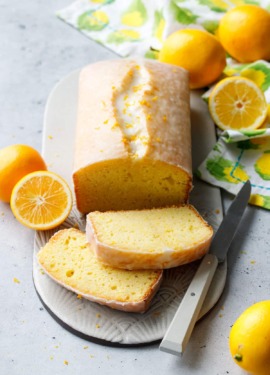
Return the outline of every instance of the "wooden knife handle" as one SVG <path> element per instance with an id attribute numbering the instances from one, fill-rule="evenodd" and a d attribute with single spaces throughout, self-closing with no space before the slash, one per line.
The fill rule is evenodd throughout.
<path id="1" fill-rule="evenodd" d="M 206 296 L 218 264 L 218 261 L 216 256 L 210 253 L 205 255 L 182 301 L 160 345 L 160 350 L 176 355 L 180 355 L 183 353 L 188 342 L 193 329 Z"/>

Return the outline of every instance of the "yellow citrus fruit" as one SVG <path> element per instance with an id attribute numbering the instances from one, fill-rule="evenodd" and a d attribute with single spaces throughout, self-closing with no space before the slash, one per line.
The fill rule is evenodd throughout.
<path id="1" fill-rule="evenodd" d="M 17 182 L 25 175 L 34 171 L 41 170 L 47 170 L 46 165 L 43 159 L 40 154 L 36 150 L 31 147 L 27 145 L 19 144 L 14 144 L 6 147 L 0 150 L 0 200 L 5 202 L 9 202 L 11 196 L 12 190 Z"/>
<path id="2" fill-rule="evenodd" d="M 192 89 L 205 87 L 217 80 L 225 67 L 226 63 L 226 55 L 222 46 L 215 36 L 205 31 L 197 29 L 184 29 L 172 33 L 165 41 L 159 53 L 159 61 L 166 63 L 168 63 L 182 67 L 189 71 L 190 79 L 190 87 Z"/>
<path id="3" fill-rule="evenodd" d="M 223 130 L 233 129 L 234 130 L 250 130 L 259 128 L 263 123 L 267 115 L 268 107 L 264 95 L 260 88 L 251 80 L 243 77 L 235 77 L 237 76 L 223 79 L 215 86 L 210 95 L 209 100 L 209 107 L 210 113 L 216 125 Z"/>
<path id="4" fill-rule="evenodd" d="M 227 12 L 221 19 L 218 30 L 218 37 L 225 50 L 233 57 L 240 62 L 250 62 L 261 59 L 268 60 L 270 59 L 270 45 L 269 41 L 270 29 L 270 12 L 255 5 L 242 5 L 234 8 Z"/>
<path id="5" fill-rule="evenodd" d="M 255 375 L 269 375 L 270 371 L 270 300 L 266 300 L 257 303 L 249 307 L 241 314 L 232 327 L 229 338 L 229 345 L 231 354 L 234 360 L 238 365 L 249 373 Z"/>
<path id="6" fill-rule="evenodd" d="M 10 203 L 13 214 L 22 224 L 33 229 L 40 230 L 45 230 L 53 228 L 61 224 L 66 219 L 70 212 L 72 205 L 72 194 L 66 181 L 55 173 L 47 171 L 37 171 L 24 176 L 15 186 L 13 190 Z"/>

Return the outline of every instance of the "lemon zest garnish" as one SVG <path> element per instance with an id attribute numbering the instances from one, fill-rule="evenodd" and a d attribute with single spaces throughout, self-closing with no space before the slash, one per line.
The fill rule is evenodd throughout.
<path id="1" fill-rule="evenodd" d="M 151 108 L 151 106 L 149 102 L 145 100 L 140 100 L 139 102 L 140 104 L 148 107 Z"/>
<path id="2" fill-rule="evenodd" d="M 125 126 L 127 128 L 133 128 L 133 125 L 129 123 L 126 123 Z"/>

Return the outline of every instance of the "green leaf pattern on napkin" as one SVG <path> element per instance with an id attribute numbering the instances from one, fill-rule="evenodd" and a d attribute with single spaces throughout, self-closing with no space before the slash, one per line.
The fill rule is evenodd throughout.
<path id="1" fill-rule="evenodd" d="M 266 151 L 256 160 L 256 161 L 254 166 L 256 171 L 263 180 L 270 180 L 270 150 Z"/>
<path id="2" fill-rule="evenodd" d="M 140 34 L 138 31 L 127 29 L 120 29 L 118 30 L 113 32 L 108 35 L 107 41 L 108 43 L 121 44 L 124 42 L 128 41 L 129 42 L 134 42 L 140 40 Z"/>
<path id="3" fill-rule="evenodd" d="M 243 4 L 260 4 L 265 8 L 270 7 L 270 0 L 259 1 L 253 0 L 127 0 L 123 1 L 117 0 L 76 0 L 73 4 L 57 12 L 57 16 L 78 29 L 90 38 L 101 43 L 123 57 L 132 55 L 149 56 L 152 58 L 157 58 L 158 54 L 151 51 L 160 49 L 164 40 L 175 30 L 188 27 L 197 27 L 205 29 L 212 33 L 216 33 L 219 21 L 224 13 L 235 6 Z M 122 30 L 129 30 L 128 32 Z"/>
<path id="4" fill-rule="evenodd" d="M 249 177 L 246 172 L 244 166 L 239 163 L 235 163 L 230 160 L 226 159 L 222 157 L 216 157 L 207 160 L 206 167 L 210 174 L 216 178 L 217 180 L 237 184 L 242 181 L 246 181 Z"/>
<path id="5" fill-rule="evenodd" d="M 174 15 L 175 20 L 179 22 L 180 24 L 185 25 L 189 25 L 193 23 L 197 20 L 198 16 L 195 14 L 190 10 L 188 8 L 180 7 L 175 3 L 177 2 L 172 1 L 171 4 L 171 10 Z"/>
<path id="6" fill-rule="evenodd" d="M 154 18 L 153 33 L 154 37 L 156 37 L 161 43 L 163 39 L 163 35 L 165 27 L 165 19 L 162 10 L 156 10 L 154 14 Z"/>
<path id="7" fill-rule="evenodd" d="M 78 25 L 79 29 L 91 30 L 96 31 L 100 31 L 105 28 L 108 24 L 109 22 L 109 18 L 106 13 L 102 11 L 97 10 L 95 11 L 88 11 L 82 14 L 78 19 Z"/>
<path id="8" fill-rule="evenodd" d="M 121 19 L 121 23 L 128 26 L 135 27 L 139 27 L 143 25 L 147 20 L 147 11 L 142 0 L 133 0 L 133 1 L 129 6 L 126 11 L 122 14 Z"/>
<path id="9" fill-rule="evenodd" d="M 227 143 L 226 136 L 224 132 L 219 138 L 214 148 L 199 167 L 196 173 L 202 179 L 214 185 L 219 186 L 234 194 L 240 189 L 236 186 L 241 185 L 248 179 L 251 179 L 252 189 L 252 194 L 250 203 L 269 209 L 270 209 L 270 136 L 259 136 L 235 142 Z"/>

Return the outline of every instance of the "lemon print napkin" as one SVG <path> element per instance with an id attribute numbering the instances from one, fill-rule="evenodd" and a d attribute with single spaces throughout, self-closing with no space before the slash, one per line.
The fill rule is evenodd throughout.
<path id="1" fill-rule="evenodd" d="M 261 129 L 249 131 L 241 131 L 229 130 L 222 133 L 218 132 L 218 141 L 211 152 L 203 163 L 199 167 L 196 173 L 200 178 L 214 185 L 219 186 L 234 194 L 238 192 L 244 182 L 249 178 L 252 185 L 252 193 L 250 203 L 269 209 L 270 209 L 270 125 L 269 115 Z M 228 76 L 237 75 L 246 77 L 257 83 L 264 93 L 269 109 L 270 107 L 270 63 L 265 61 L 259 61 L 249 64 L 243 64 L 235 63 L 229 58 L 225 72 Z M 211 90 L 210 88 L 202 97 L 207 101 Z"/>
<path id="2" fill-rule="evenodd" d="M 270 1 L 242 0 L 77 0 L 66 8 L 57 12 L 57 16 L 69 24 L 73 26 L 90 38 L 104 45 L 115 52 L 122 57 L 138 55 L 153 58 L 157 57 L 157 52 L 161 47 L 163 40 L 167 38 L 169 34 L 181 28 L 194 27 L 203 28 L 215 34 L 220 19 L 227 10 L 237 5 L 249 3 L 261 5 L 262 7 L 270 9 Z"/>

